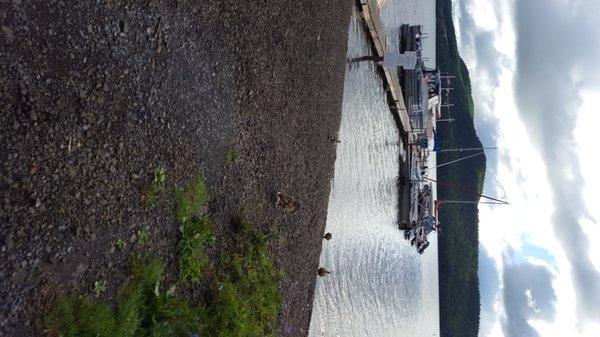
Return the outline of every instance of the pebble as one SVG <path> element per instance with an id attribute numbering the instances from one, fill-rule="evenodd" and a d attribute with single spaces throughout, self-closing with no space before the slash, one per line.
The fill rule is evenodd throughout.
<path id="1" fill-rule="evenodd" d="M 84 263 L 79 263 L 76 268 L 76 273 L 79 274 L 83 273 L 84 272 L 88 269 L 88 266 Z"/>
<path id="2" fill-rule="evenodd" d="M 9 27 L 2 25 L 0 29 L 1 29 L 2 32 L 6 37 L 10 42 L 13 39 L 14 35 L 13 30 Z"/>
<path id="3" fill-rule="evenodd" d="M 43 205 L 42 204 L 42 203 L 40 199 L 38 199 L 40 198 L 36 199 L 35 203 L 35 207 L 38 208 Z"/>
<path id="4" fill-rule="evenodd" d="M 58 253 L 53 254 L 50 258 L 50 263 L 55 264 L 56 264 L 61 261 L 60 256 Z"/>
<path id="5" fill-rule="evenodd" d="M 72 166 L 68 166 L 67 168 L 67 172 L 69 176 L 69 177 L 73 178 L 75 177 L 77 173 L 75 168 Z"/>
<path id="6" fill-rule="evenodd" d="M 130 244 L 131 243 L 135 243 L 135 242 L 137 238 L 136 234 L 135 233 L 131 235 L 129 239 Z"/>

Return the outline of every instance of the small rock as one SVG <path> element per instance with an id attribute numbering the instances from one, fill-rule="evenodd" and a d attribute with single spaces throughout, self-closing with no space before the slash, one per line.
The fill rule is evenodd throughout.
<path id="1" fill-rule="evenodd" d="M 131 243 L 135 243 L 137 239 L 137 237 L 135 233 L 131 235 L 129 239 L 130 244 Z"/>
<path id="2" fill-rule="evenodd" d="M 5 36 L 6 36 L 7 40 L 12 41 L 13 37 L 14 39 L 14 34 L 12 29 L 9 27 L 2 25 L 0 29 Z"/>
<path id="3" fill-rule="evenodd" d="M 36 199 L 35 203 L 35 207 L 38 208 L 43 205 L 42 204 L 42 203 L 40 199 L 38 199 L 40 198 Z"/>
<path id="4" fill-rule="evenodd" d="M 53 254 L 50 258 L 49 261 L 52 264 L 58 264 L 60 261 L 60 257 L 58 253 Z"/>
<path id="5" fill-rule="evenodd" d="M 74 167 L 75 166 L 68 166 L 67 168 L 67 172 L 69 176 L 69 177 L 73 178 L 75 177 L 77 173 Z"/>
<path id="6" fill-rule="evenodd" d="M 88 24 L 86 27 L 88 33 L 92 33 L 93 32 L 93 28 L 91 24 Z"/>
<path id="7" fill-rule="evenodd" d="M 115 247 L 116 246 L 112 245 L 109 250 L 110 255 L 111 254 L 115 253 Z"/>
<path id="8" fill-rule="evenodd" d="M 84 263 L 79 263 L 76 268 L 76 273 L 79 274 L 83 273 L 84 272 L 88 269 L 88 266 Z"/>

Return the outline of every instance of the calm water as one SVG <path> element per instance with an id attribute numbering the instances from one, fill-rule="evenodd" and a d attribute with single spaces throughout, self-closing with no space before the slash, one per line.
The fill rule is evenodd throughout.
<path id="1" fill-rule="evenodd" d="M 424 255 L 418 255 L 409 243 L 405 241 L 397 227 L 399 157 L 403 156 L 399 135 L 387 105 L 380 81 L 370 63 L 362 63 L 360 67 L 348 68 L 346 73 L 342 116 L 334 177 L 329 202 L 326 230 L 333 234 L 333 240 L 324 243 L 320 264 L 332 272 L 329 276 L 317 279 L 317 284 L 309 336 L 400 336 L 423 337 L 439 336 L 438 276 L 437 271 L 437 241 L 433 238 L 432 243 Z M 348 53 L 349 58 L 368 54 L 370 49 L 361 25 L 355 13 L 350 23 Z M 389 10 L 384 6 L 385 19 Z"/>

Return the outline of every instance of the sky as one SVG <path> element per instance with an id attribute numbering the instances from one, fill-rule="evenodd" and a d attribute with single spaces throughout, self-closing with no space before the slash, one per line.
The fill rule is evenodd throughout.
<path id="1" fill-rule="evenodd" d="M 460 53 L 470 71 L 475 105 L 475 125 L 482 142 L 487 146 L 498 146 L 498 151 L 487 154 L 488 164 L 484 193 L 510 201 L 510 206 L 480 205 L 480 243 L 481 319 L 480 336 L 530 337 L 573 336 L 600 337 L 600 207 L 596 207 L 600 200 L 600 162 L 596 145 L 600 132 L 600 32 L 596 22 L 600 15 L 600 0 L 453 0 L 454 17 Z"/>

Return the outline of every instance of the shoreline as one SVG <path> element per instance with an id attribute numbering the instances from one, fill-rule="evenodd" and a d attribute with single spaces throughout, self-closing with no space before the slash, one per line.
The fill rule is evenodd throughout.
<path id="1" fill-rule="evenodd" d="M 339 128 L 343 88 L 348 25 L 353 3 L 348 1 L 343 8 L 332 1 L 311 2 L 273 1 L 262 6 L 231 1 L 211 1 L 201 5 L 184 1 L 178 4 L 146 3 L 124 4 L 109 2 L 97 5 L 79 4 L 69 7 L 56 4 L 0 4 L 3 31 L 0 35 L 0 101 L 4 110 L 0 120 L 0 189 L 3 193 L 1 213 L 0 297 L 7 299 L 0 307 L 0 334 L 30 336 L 40 333 L 34 326 L 56 291 L 79 291 L 91 294 L 91 284 L 100 278 L 107 280 L 107 291 L 99 298 L 114 302 L 117 287 L 124 279 L 127 254 L 146 251 L 166 259 L 168 275 L 176 275 L 174 250 L 178 235 L 172 193 L 163 193 L 152 209 L 146 212 L 140 200 L 143 188 L 151 181 L 155 168 L 164 167 L 168 192 L 185 185 L 201 170 L 206 178 L 209 196 L 208 213 L 216 224 L 216 238 L 230 236 L 232 221 L 244 213 L 262 230 L 276 228 L 282 239 L 269 245 L 276 263 L 286 271 L 280 287 L 283 297 L 279 336 L 306 336 L 308 332 L 336 147 L 329 139 Z M 294 197 L 300 206 L 293 215 L 275 207 L 275 195 L 279 190 Z M 140 230 L 147 229 L 150 245 L 139 245 Z M 202 297 L 202 289 L 186 289 L 192 298 Z M 225 161 L 226 154 L 234 148 L 236 159 Z M 114 248 L 118 239 L 127 242 L 123 249 Z"/>

